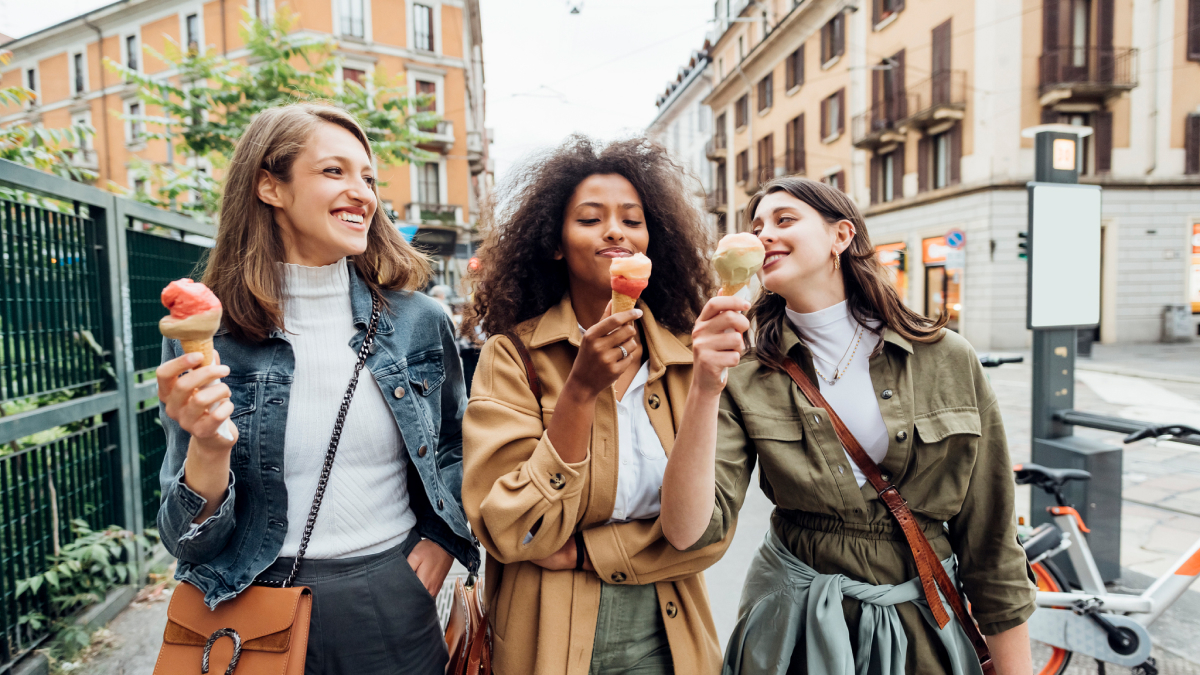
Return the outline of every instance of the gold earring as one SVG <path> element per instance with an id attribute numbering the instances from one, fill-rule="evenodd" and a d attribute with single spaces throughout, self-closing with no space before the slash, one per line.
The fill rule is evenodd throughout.
<path id="1" fill-rule="evenodd" d="M 840 254 L 835 253 L 834 255 L 835 265 L 835 270 L 839 272 L 841 267 L 840 262 Z"/>

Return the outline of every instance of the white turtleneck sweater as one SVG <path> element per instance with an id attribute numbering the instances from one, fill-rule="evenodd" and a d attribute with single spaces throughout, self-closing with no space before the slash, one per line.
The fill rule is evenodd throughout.
<path id="1" fill-rule="evenodd" d="M 850 313 L 847 302 L 843 302 L 817 312 L 804 314 L 787 309 L 786 314 L 814 356 L 814 364 L 824 378 L 833 379 L 837 368 L 846 368 L 845 374 L 832 385 L 819 375 L 817 379 L 820 391 L 867 453 L 877 463 L 882 462 L 887 453 L 889 438 L 870 375 L 869 359 L 881 338 L 866 327 L 861 328 L 861 339 L 856 352 L 853 344 L 860 326 Z M 847 452 L 847 458 L 859 486 L 863 486 L 867 479 Z M 846 363 L 851 353 L 855 354 L 848 367 Z"/>
<path id="2" fill-rule="evenodd" d="M 293 348 L 295 366 L 284 440 L 284 475 L 288 498 L 288 530 L 279 555 L 292 558 L 297 553 L 341 401 L 358 356 L 349 343 L 357 332 L 352 313 L 347 262 L 343 260 L 323 268 L 283 264 L 286 286 L 284 302 L 284 327 Z M 391 410 L 369 368 L 362 369 L 306 556 L 313 559 L 347 558 L 385 551 L 403 541 L 416 524 L 406 485 L 407 458 L 404 443 Z"/>

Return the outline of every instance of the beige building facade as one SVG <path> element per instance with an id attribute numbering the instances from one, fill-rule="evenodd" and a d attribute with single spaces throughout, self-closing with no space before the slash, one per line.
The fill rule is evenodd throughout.
<path id="1" fill-rule="evenodd" d="M 713 111 L 711 208 L 729 232 L 746 228 L 744 206 L 762 181 L 779 175 L 800 175 L 834 184 L 851 195 L 864 211 L 872 239 L 908 305 L 930 316 L 943 315 L 979 349 L 1025 349 L 1031 340 L 1025 327 L 1026 263 L 1020 253 L 1026 224 L 1026 182 L 1033 178 L 1033 146 L 1021 130 L 1047 122 L 1090 127 L 1080 158 L 1081 181 L 1104 186 L 1101 326 L 1087 336 L 1108 343 L 1159 340 L 1165 308 L 1185 305 L 1200 318 L 1200 15 L 1189 0 L 983 0 L 949 3 L 932 0 L 718 0 L 709 50 L 712 91 L 704 101 Z M 964 254 L 951 253 L 944 236 L 954 229 L 965 233 Z"/>
<path id="2" fill-rule="evenodd" d="M 404 232 L 436 254 L 439 281 L 455 286 L 465 273 L 473 226 L 492 179 L 483 92 L 482 37 L 477 0 L 124 0 L 108 5 L 0 46 L 13 52 L 13 59 L 0 73 L 0 87 L 22 85 L 36 92 L 37 102 L 20 108 L 0 108 L 0 124 L 26 121 L 53 129 L 84 121 L 97 131 L 79 161 L 99 174 L 98 186 L 112 182 L 125 188 L 154 190 L 131 166 L 134 156 L 157 163 L 171 161 L 171 150 L 163 140 L 146 139 L 137 124 L 122 119 L 121 114 L 156 114 L 137 99 L 135 89 L 102 64 L 106 57 L 152 77 L 178 78 L 169 64 L 153 56 L 183 46 L 241 61 L 248 54 L 239 31 L 247 16 L 269 20 L 286 5 L 297 18 L 296 32 L 336 39 L 343 65 L 336 77 L 368 83 L 377 71 L 403 80 L 411 94 L 432 94 L 434 108 L 442 117 L 424 148 L 437 154 L 434 162 L 388 167 L 379 172 L 381 198 Z"/>

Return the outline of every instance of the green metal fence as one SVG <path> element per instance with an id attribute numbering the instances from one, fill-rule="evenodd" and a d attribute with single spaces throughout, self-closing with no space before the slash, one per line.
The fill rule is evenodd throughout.
<path id="1" fill-rule="evenodd" d="M 157 393 L 152 369 L 158 365 L 162 343 L 156 322 L 165 313 L 158 296 L 169 280 L 194 274 L 214 234 L 213 228 L 176 213 L 161 211 L 102 191 L 0 160 L 0 186 L 55 200 L 69 213 L 18 201 L 0 200 L 0 410 L 0 607 L 0 672 L 45 637 L 20 620 L 34 611 L 53 617 L 46 589 L 15 598 L 16 582 L 45 570 L 47 556 L 72 539 L 70 521 L 81 517 L 95 529 L 117 524 L 137 532 L 155 525 L 159 500 L 158 473 L 165 451 L 165 438 L 158 418 Z"/>

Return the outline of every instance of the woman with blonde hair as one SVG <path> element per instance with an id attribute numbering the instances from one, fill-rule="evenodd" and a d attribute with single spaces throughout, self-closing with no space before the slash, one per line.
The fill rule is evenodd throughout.
<path id="1" fill-rule="evenodd" d="M 752 306 L 737 298 L 718 297 L 708 302 L 693 331 L 694 372 L 682 427 L 663 479 L 661 520 L 665 536 L 681 550 L 699 550 L 725 537 L 734 526 L 757 461 L 762 489 L 776 506 L 766 539 L 752 563 L 743 590 L 738 623 L 727 647 L 724 673 L 754 675 L 793 673 L 978 673 L 985 667 L 1006 675 L 1031 672 L 1030 647 L 1025 623 L 1034 610 L 1035 587 L 1015 530 L 1014 489 L 1000 408 L 971 346 L 957 334 L 905 307 L 878 261 L 859 210 L 841 190 L 808 179 L 788 177 L 766 183 L 747 205 L 748 224 L 766 248 L 761 293 Z M 742 359 L 742 335 L 754 321 L 755 349 Z M 970 602 L 971 617 L 959 599 L 958 582 Z"/>
<path id="2" fill-rule="evenodd" d="M 494 669 L 501 675 L 716 673 L 720 663 L 719 645 L 701 572 L 724 554 L 733 530 L 699 550 L 680 553 L 665 540 L 657 517 L 662 472 L 681 427 L 680 415 L 691 374 L 690 329 L 713 286 L 703 252 L 711 246 L 706 228 L 685 187 L 684 174 L 661 147 L 637 138 L 600 146 L 583 137 L 575 137 L 515 174 L 481 252 L 473 306 L 466 313 L 464 335 L 480 324 L 488 336 L 476 371 L 464 425 L 464 506 L 486 553 L 486 591 L 495 648 Z M 612 312 L 610 265 L 639 253 L 652 261 L 652 275 L 634 310 Z"/>
<path id="3" fill-rule="evenodd" d="M 455 557 L 473 571 L 480 563 L 461 505 L 461 419 L 467 400 L 451 322 L 434 300 L 419 292 L 430 273 L 426 259 L 406 243 L 380 208 L 370 145 L 361 127 L 345 111 L 326 105 L 298 104 L 268 110 L 254 119 L 237 145 L 223 192 L 219 231 L 202 280 L 224 304 L 224 319 L 214 339 L 219 363 L 201 368 L 196 354 L 182 355 L 179 341 L 165 339 L 157 376 L 168 452 L 160 475 L 163 496 L 157 524 L 166 548 L 179 559 L 176 577 L 199 588 L 209 608 L 231 599 L 255 583 L 277 585 L 287 578 L 312 590 L 313 602 L 305 671 L 309 674 L 441 673 L 448 658 L 433 601 Z M 232 441 L 216 432 L 227 418 L 237 427 Z M 370 324 L 374 324 L 374 342 L 359 354 Z M 343 395 L 357 367 L 362 367 L 356 388 Z M 327 451 L 332 435 L 341 434 L 334 453 Z M 347 405 L 341 425 L 338 409 Z"/>

